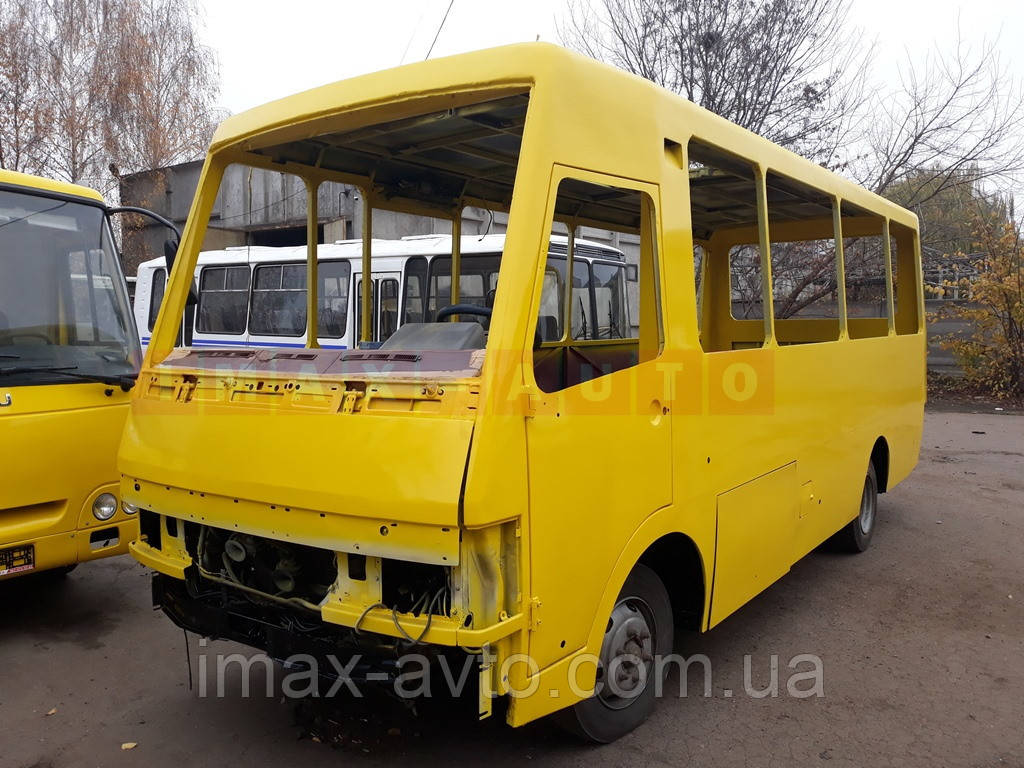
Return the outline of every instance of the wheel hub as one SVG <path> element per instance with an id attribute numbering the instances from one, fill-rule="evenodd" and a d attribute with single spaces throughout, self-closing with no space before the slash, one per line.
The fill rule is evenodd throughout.
<path id="1" fill-rule="evenodd" d="M 642 600 L 628 598 L 616 604 L 609 621 L 602 647 L 598 668 L 598 695 L 609 707 L 618 708 L 626 706 L 645 689 L 654 659 L 653 654 L 654 643 L 651 630 L 650 609 Z"/>
<path id="2" fill-rule="evenodd" d="M 870 479 L 865 481 L 858 519 L 860 529 L 863 534 L 868 534 L 872 529 L 875 513 L 874 505 L 872 502 L 871 484 Z"/>

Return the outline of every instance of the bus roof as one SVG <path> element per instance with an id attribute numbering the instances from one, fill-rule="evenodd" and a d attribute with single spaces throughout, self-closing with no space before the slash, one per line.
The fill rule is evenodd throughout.
<path id="1" fill-rule="evenodd" d="M 198 265 L 236 262 L 240 264 L 288 260 L 305 261 L 307 256 L 306 245 L 296 246 L 234 246 L 219 250 L 202 251 L 199 256 Z M 407 236 L 399 239 L 373 239 L 371 254 L 373 259 L 419 256 L 447 256 L 451 254 L 451 235 L 445 234 Z M 500 253 L 504 248 L 505 234 L 486 235 L 464 235 L 461 239 L 461 255 Z M 343 258 L 360 259 L 362 252 L 362 240 L 349 240 L 317 245 L 318 260 Z M 593 258 L 603 258 L 622 262 L 625 258 L 623 252 L 602 243 L 576 238 L 574 243 L 580 254 Z M 142 263 L 140 267 L 161 267 L 166 262 L 162 256 Z M 551 243 L 564 246 L 568 240 L 565 236 L 551 235 Z"/>
<path id="2" fill-rule="evenodd" d="M 46 192 L 83 198 L 103 203 L 103 197 L 96 191 L 87 187 L 47 178 L 18 172 L 0 169 L 0 185 L 8 185 Z"/>
<path id="3" fill-rule="evenodd" d="M 639 168 L 665 162 L 663 139 L 685 145 L 692 134 L 762 166 L 916 229 L 918 219 L 912 212 L 649 81 L 548 43 L 522 43 L 420 62 L 336 82 L 289 96 L 229 117 L 218 127 L 211 145 L 211 154 L 233 146 L 243 154 L 274 146 L 298 145 L 319 130 L 336 133 L 419 114 L 430 114 L 465 103 L 468 97 L 492 99 L 543 88 L 552 93 L 547 103 L 585 118 L 584 128 L 574 123 L 574 130 L 586 130 L 599 140 L 634 147 L 630 152 L 617 153 L 629 161 L 629 167 L 615 168 L 616 158 L 611 157 L 605 172 L 632 177 Z M 572 145 L 585 146 L 587 141 L 574 136 L 562 149 L 570 155 Z M 558 161 L 573 166 L 574 157 L 560 157 Z M 638 144 L 637 137 L 652 139 Z M 600 78 L 601 88 L 592 85 Z"/>

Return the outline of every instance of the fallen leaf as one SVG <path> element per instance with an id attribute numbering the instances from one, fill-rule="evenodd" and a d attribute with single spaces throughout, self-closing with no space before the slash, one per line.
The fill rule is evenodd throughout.
<path id="1" fill-rule="evenodd" d="M 121 750 L 129 750 L 133 749 L 137 746 L 137 742 L 126 742 L 121 744 Z"/>

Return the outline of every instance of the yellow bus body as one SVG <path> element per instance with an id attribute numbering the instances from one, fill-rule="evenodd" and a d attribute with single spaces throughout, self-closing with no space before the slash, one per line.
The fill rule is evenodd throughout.
<path id="1" fill-rule="evenodd" d="M 448 617 L 399 616 L 405 631 L 435 645 L 493 649 L 497 660 L 481 673 L 484 688 L 497 693 L 532 690 L 512 697 L 507 721 L 518 726 L 583 699 L 595 687 L 594 669 L 575 662 L 599 652 L 609 615 L 630 571 L 646 557 L 665 582 L 698 596 L 684 623 L 705 632 L 785 573 L 792 564 L 856 517 L 866 467 L 874 460 L 883 492 L 907 477 L 918 459 L 925 394 L 925 344 L 915 215 L 646 81 L 550 46 L 530 44 L 430 61 L 318 88 L 227 119 L 214 138 L 132 404 L 120 455 L 123 497 L 158 516 L 337 551 L 340 559 L 366 554 L 370 565 L 392 559 L 451 566 L 460 591 Z M 234 162 L 295 173 L 306 178 L 366 184 L 363 177 L 294 161 L 273 163 L 260 150 L 328 132 L 344 132 L 523 92 L 530 94 L 501 273 L 484 363 L 479 375 L 430 375 L 398 381 L 386 376 L 336 380 L 313 376 L 256 374 L 183 366 L 173 341 L 223 169 Z M 727 301 L 705 302 L 705 321 L 732 344 L 730 351 L 703 351 L 698 326 L 688 181 L 676 155 L 694 135 L 753 162 L 761 175 L 770 169 L 886 220 L 898 231 L 899 310 L 886 321 L 840 317 L 836 342 L 811 344 L 778 343 L 781 325 L 766 312 L 767 343 L 742 349 L 751 322 L 733 320 Z M 595 173 L 647 194 L 655 203 L 662 341 L 657 358 L 616 373 L 611 393 L 585 386 L 550 394 L 538 388 L 530 360 L 547 232 L 559 178 Z M 401 636 L 372 583 L 341 578 L 319 608 L 323 622 L 393 637 Z M 133 555 L 162 574 L 179 581 L 194 564 L 180 533 L 132 543 Z M 711 259 L 732 243 L 758 241 L 756 229 L 721 232 L 706 245 Z M 761 378 L 752 402 L 728 388 L 739 371 Z M 833 232 L 829 220 L 808 224 L 807 232 Z M 532 664 L 503 665 L 518 652 L 531 656 Z M 413 202 L 393 200 L 395 209 L 417 211 Z"/>
<path id="2" fill-rule="evenodd" d="M 138 536 L 138 520 L 121 509 L 117 452 L 128 409 L 129 395 L 118 387 L 79 382 L 7 386 L 0 377 L 0 400 L 10 404 L 0 409 L 0 470 L 3 480 L 0 490 L 0 550 L 30 547 L 34 550 L 33 568 L 0 575 L 2 580 L 30 572 L 69 567 L 75 564 L 128 552 L 128 543 Z M 92 189 L 59 181 L 4 170 L 0 172 L 0 189 L 54 197 L 55 201 L 80 199 L 102 203 L 102 197 Z M 118 498 L 115 516 L 101 522 L 93 514 L 93 503 L 104 492 Z M 89 541 L 92 533 L 108 531 L 99 541 Z M 0 363 L 5 363 L 3 350 L 0 346 Z"/>

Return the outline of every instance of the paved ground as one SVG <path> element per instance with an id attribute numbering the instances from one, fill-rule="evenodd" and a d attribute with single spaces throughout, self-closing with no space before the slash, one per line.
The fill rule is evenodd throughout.
<path id="1" fill-rule="evenodd" d="M 64 584 L 24 580 L 0 586 L 0 766 L 319 766 L 436 763 L 440 761 L 585 765 L 794 766 L 1024 766 L 1024 416 L 929 413 L 921 464 L 909 481 L 882 499 L 882 515 L 872 550 L 858 557 L 815 553 L 801 561 L 785 578 L 706 636 L 682 638 L 676 651 L 707 654 L 713 664 L 712 697 L 702 698 L 700 668 L 691 668 L 689 698 L 663 698 L 650 722 L 628 737 L 603 749 L 581 746 L 544 722 L 514 731 L 497 719 L 477 724 L 469 706 L 434 703 L 415 718 L 379 703 L 348 705 L 343 713 L 296 707 L 275 697 L 241 698 L 237 674 L 224 699 L 202 698 L 187 690 L 183 635 L 149 608 L 148 577 L 127 557 L 80 568 Z M 788 662 L 800 652 L 819 655 L 824 668 L 824 697 L 799 699 L 787 695 Z M 743 694 L 745 654 L 751 655 L 752 682 L 759 688 L 768 683 L 772 654 L 779 657 L 780 697 L 756 699 Z M 309 739 L 311 730 L 335 745 Z M 231 650 L 227 644 L 212 644 L 210 650 Z"/>

